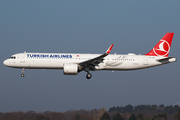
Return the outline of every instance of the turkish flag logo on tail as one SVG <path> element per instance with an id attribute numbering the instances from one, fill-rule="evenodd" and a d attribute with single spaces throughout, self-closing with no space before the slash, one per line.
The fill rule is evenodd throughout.
<path id="1" fill-rule="evenodd" d="M 168 42 L 164 40 L 161 39 L 159 43 L 157 44 L 158 45 L 153 48 L 154 53 L 158 56 L 167 56 L 165 55 L 169 54 L 170 48 L 170 46 Z"/>
<path id="2" fill-rule="evenodd" d="M 164 36 L 155 46 L 149 53 L 148 53 L 144 55 L 155 56 L 161 56 L 168 57 L 168 55 L 170 51 L 171 44 L 173 37 L 174 33 L 166 33 Z"/>

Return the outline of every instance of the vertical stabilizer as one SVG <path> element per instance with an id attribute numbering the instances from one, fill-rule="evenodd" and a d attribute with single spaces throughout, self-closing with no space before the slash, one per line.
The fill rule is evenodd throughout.
<path id="1" fill-rule="evenodd" d="M 164 36 L 155 46 L 149 53 L 148 53 L 144 55 L 155 56 L 159 56 L 168 57 L 168 55 L 170 51 L 171 44 L 173 37 L 174 33 L 166 33 Z"/>

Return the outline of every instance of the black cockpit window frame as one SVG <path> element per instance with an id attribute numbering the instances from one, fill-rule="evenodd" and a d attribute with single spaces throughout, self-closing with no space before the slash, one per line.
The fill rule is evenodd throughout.
<path id="1" fill-rule="evenodd" d="M 8 58 L 12 59 L 16 59 L 16 57 L 14 56 L 12 56 Z"/>

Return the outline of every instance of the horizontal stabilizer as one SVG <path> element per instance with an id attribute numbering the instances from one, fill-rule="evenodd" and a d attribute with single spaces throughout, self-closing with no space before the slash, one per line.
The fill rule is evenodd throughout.
<path id="1" fill-rule="evenodd" d="M 177 59 L 173 57 L 169 57 L 165 58 L 156 60 L 162 63 L 168 63 L 177 61 Z"/>

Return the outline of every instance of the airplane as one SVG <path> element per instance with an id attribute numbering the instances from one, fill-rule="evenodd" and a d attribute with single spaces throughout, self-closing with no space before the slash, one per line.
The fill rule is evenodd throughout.
<path id="1" fill-rule="evenodd" d="M 25 52 L 12 55 L 9 59 L 7 59 L 2 63 L 6 66 L 14 68 L 21 68 L 22 72 L 21 77 L 25 77 L 24 76 L 25 69 L 63 69 L 64 76 L 65 75 L 76 75 L 80 72 L 83 71 L 87 72 L 86 78 L 89 79 L 93 76 L 92 75 L 89 71 L 108 70 L 134 70 L 152 67 L 174 62 L 176 61 L 176 58 L 172 57 L 168 57 L 170 50 L 171 44 L 173 37 L 174 33 L 166 33 L 163 37 L 154 47 L 151 51 L 146 54 L 142 55 L 137 55 L 132 53 L 126 54 L 110 54 L 112 48 L 114 44 L 111 45 L 104 54 L 86 54 L 64 53 L 27 53 Z"/>

